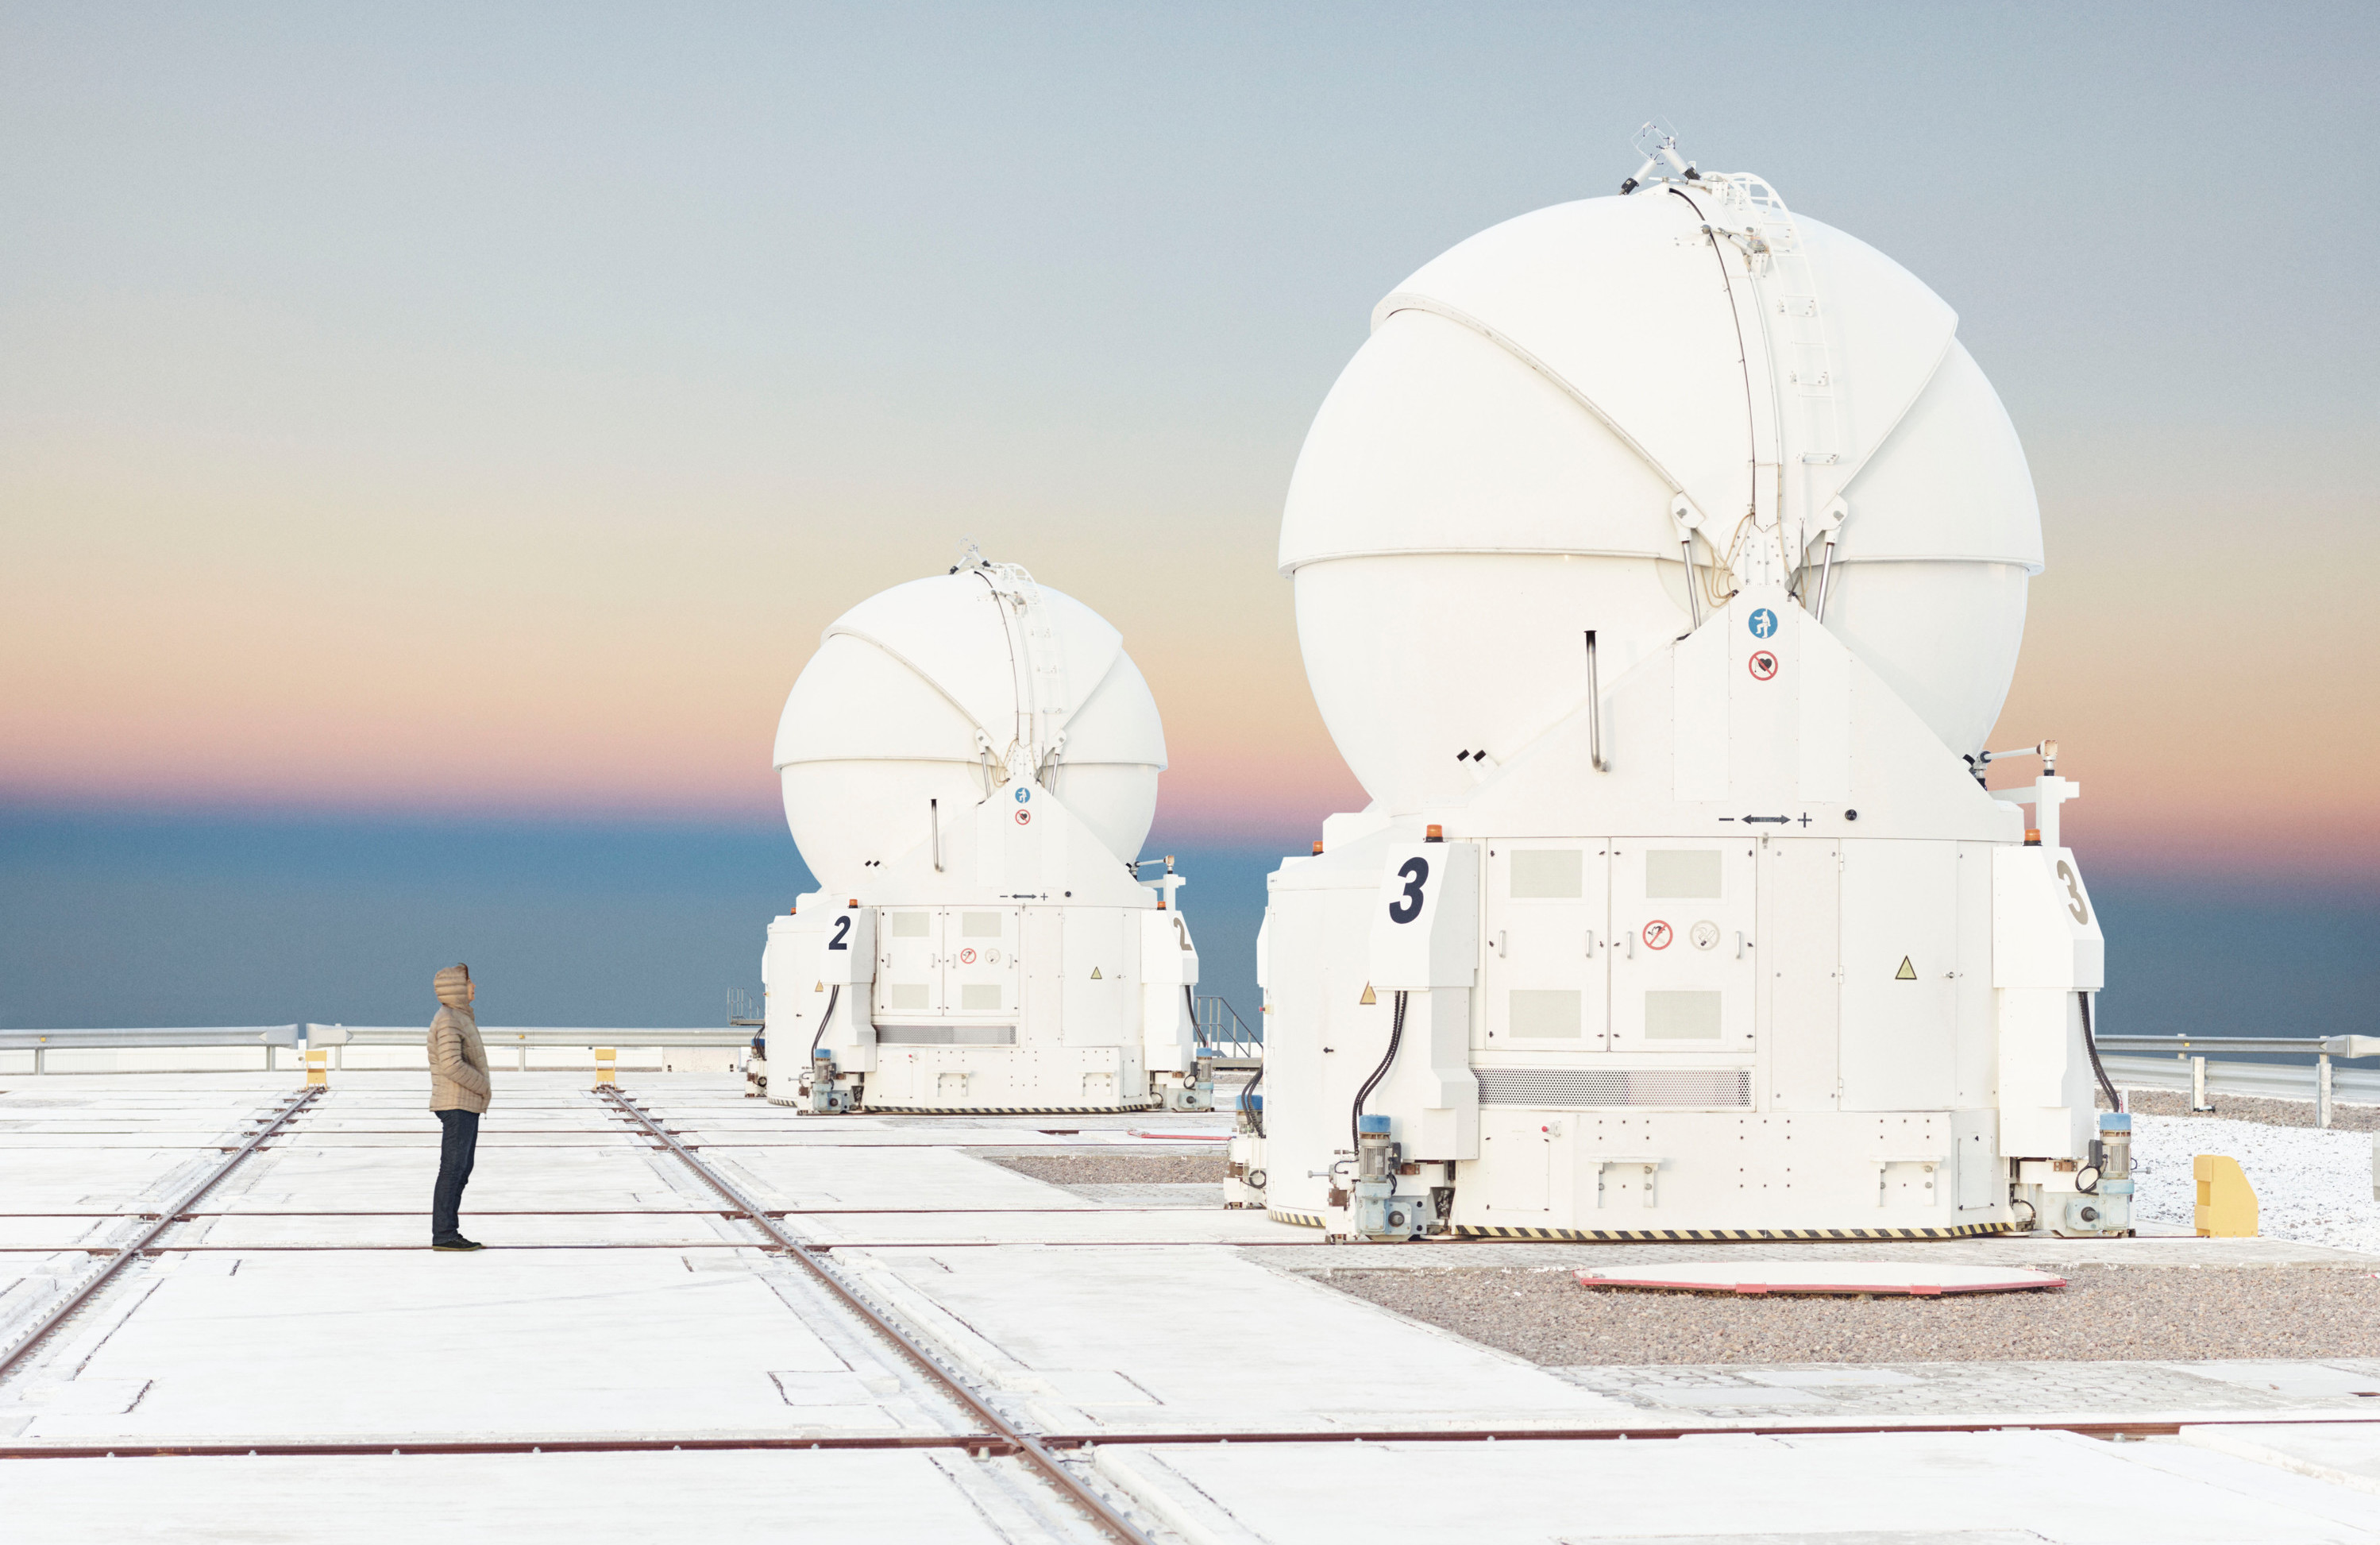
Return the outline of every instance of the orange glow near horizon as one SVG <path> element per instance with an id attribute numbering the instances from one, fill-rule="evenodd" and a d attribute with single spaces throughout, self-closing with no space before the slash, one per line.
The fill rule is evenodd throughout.
<path id="1" fill-rule="evenodd" d="M 121 456 L 77 460 L 117 468 L 44 490 L 48 517 L 19 531 L 0 618 L 0 798 L 15 803 L 774 821 L 778 804 L 767 753 L 783 699 L 825 623 L 864 595 L 945 563 L 960 523 L 893 507 L 863 521 L 771 521 L 748 507 L 689 526 L 648 510 L 565 514 L 589 490 L 556 490 L 543 505 L 500 510 L 433 487 L 370 509 L 318 485 L 268 486 L 248 468 L 128 471 Z M 2245 533 L 2228 512 L 2253 492 L 2204 481 L 2190 501 L 2127 493 L 2123 478 L 2060 473 L 2075 489 L 2046 499 L 2052 566 L 2034 586 L 2025 651 L 1994 746 L 2059 738 L 2062 771 L 2085 786 L 2064 818 L 2077 849 L 2114 871 L 2380 878 L 2380 690 L 2361 668 L 2365 608 L 2309 606 L 2293 554 L 2335 545 L 2354 518 L 2350 498 L 2308 499 Z M 1272 512 L 1250 502 L 1231 519 L 974 514 L 964 529 L 1103 613 L 1119 627 L 1164 711 L 1172 766 L 1161 785 L 1159 828 L 1172 839 L 1302 841 L 1327 813 L 1365 802 L 1319 724 L 1300 669 L 1288 584 L 1272 572 Z M 2145 548 L 2131 533 L 2154 522 L 2168 540 Z"/>

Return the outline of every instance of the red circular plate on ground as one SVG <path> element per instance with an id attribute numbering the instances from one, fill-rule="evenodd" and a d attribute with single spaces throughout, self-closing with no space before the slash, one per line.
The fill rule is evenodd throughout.
<path id="1" fill-rule="evenodd" d="M 1975 1293 L 2036 1290 L 2063 1287 L 2067 1280 L 2046 1272 L 2020 1269 L 1899 1262 L 1775 1261 L 1746 1260 L 1733 1263 L 1691 1262 L 1649 1266 L 1639 1271 L 1578 1271 L 1574 1276 L 1585 1287 L 1679 1291 L 1747 1296 L 1789 1295 L 1859 1295 L 1933 1296 Z"/>

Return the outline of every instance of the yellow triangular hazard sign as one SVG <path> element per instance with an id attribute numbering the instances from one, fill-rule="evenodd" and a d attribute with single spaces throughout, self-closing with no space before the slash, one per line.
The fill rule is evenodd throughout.
<path id="1" fill-rule="evenodd" d="M 1095 967 L 1091 974 L 1090 979 L 1103 979 L 1100 968 Z"/>
<path id="2" fill-rule="evenodd" d="M 823 981 L 820 980 L 814 988 L 814 991 L 825 991 Z"/>
<path id="3" fill-rule="evenodd" d="M 1916 980 L 1917 977 L 1910 957 L 1905 955 L 1894 979 L 1898 980 Z"/>
<path id="4" fill-rule="evenodd" d="M 1372 986 L 1367 983 L 1359 1001 L 1360 1004 L 1367 1005 L 1376 1004 L 1378 1000 Z"/>

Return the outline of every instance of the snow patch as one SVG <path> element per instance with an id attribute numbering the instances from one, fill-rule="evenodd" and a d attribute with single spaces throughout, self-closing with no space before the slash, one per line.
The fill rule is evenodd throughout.
<path id="1" fill-rule="evenodd" d="M 2135 1213 L 2141 1220 L 2192 1225 L 2195 1198 L 2192 1160 L 2198 1154 L 2221 1154 L 2237 1160 L 2258 1197 L 2260 1231 L 2265 1236 L 2380 1253 L 2380 1204 L 2373 1196 L 2374 1143 L 2374 1134 L 2277 1126 L 2230 1119 L 2144 1115 L 2134 1116 Z"/>

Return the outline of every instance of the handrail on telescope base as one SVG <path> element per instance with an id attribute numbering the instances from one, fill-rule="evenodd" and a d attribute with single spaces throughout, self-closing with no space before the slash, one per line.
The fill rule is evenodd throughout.
<path id="1" fill-rule="evenodd" d="M 1590 628 L 1584 633 L 1586 667 L 1591 762 L 1597 772 L 1609 772 L 1609 764 L 1604 755 L 1600 729 L 1600 704 L 1597 644 L 1597 630 Z"/>

